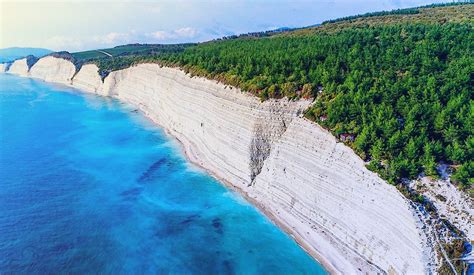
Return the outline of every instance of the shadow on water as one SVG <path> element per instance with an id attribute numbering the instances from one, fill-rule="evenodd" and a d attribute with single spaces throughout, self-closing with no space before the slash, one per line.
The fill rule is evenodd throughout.
<path id="1" fill-rule="evenodd" d="M 159 169 L 164 170 L 166 169 L 166 172 L 171 173 L 179 168 L 175 166 L 177 163 L 171 159 L 167 158 L 161 158 L 148 167 L 146 171 L 142 173 L 138 179 L 137 180 L 138 183 L 142 183 L 142 184 L 151 182 L 152 181 L 159 175 L 161 175 L 165 174 L 164 171 L 160 171 L 160 173 L 157 173 Z"/>

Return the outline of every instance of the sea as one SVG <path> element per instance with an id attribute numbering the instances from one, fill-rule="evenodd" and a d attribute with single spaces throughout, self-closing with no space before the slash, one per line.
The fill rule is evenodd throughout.
<path id="1" fill-rule="evenodd" d="M 84 93 L 68 87 L 0 73 L 0 274 L 327 274 L 324 269 L 286 234 L 243 198 L 192 164 L 185 158 L 178 142 L 132 107 L 117 100 Z"/>

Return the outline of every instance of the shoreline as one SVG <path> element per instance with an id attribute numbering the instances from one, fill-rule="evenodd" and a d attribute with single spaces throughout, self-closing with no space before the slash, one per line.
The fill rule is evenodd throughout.
<path id="1" fill-rule="evenodd" d="M 342 273 L 319 252 L 306 243 L 303 238 L 296 233 L 291 231 L 289 226 L 285 224 L 275 217 L 275 215 L 265 209 L 265 207 L 249 196 L 242 189 L 235 186 L 224 178 L 219 177 L 214 173 L 200 164 L 195 160 L 183 141 L 178 138 L 170 131 L 154 119 L 144 110 L 139 106 L 134 106 L 133 104 L 123 101 L 118 98 L 109 96 L 104 96 L 94 93 L 96 96 L 112 98 L 134 107 L 138 109 L 143 116 L 164 131 L 166 135 L 173 139 L 177 142 L 179 149 L 187 161 L 213 178 L 226 188 L 237 193 L 269 220 L 300 247 L 312 258 L 319 264 L 330 274 L 338 274 Z M 74 88 L 83 93 L 90 93 L 80 89 Z"/>

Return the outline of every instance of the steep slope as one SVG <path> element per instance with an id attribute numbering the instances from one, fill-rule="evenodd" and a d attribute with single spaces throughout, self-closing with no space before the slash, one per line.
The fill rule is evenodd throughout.
<path id="1" fill-rule="evenodd" d="M 213 171 L 219 171 L 219 177 L 230 175 L 229 180 L 241 188 L 249 184 L 258 172 L 264 158 L 265 153 L 271 141 L 279 137 L 294 116 L 301 113 L 308 105 L 310 101 L 286 102 L 276 100 L 260 103 L 258 99 L 230 88 L 226 88 L 211 81 L 200 78 L 191 79 L 179 70 L 167 68 L 161 68 L 157 65 L 151 64 L 144 64 L 120 71 L 112 72 L 105 80 L 103 94 L 113 96 L 139 107 L 152 118 L 171 132 L 184 143 L 195 144 L 191 147 L 191 154 L 196 161 L 208 164 L 207 168 Z M 253 146 L 254 158 L 250 157 L 250 146 Z M 213 111 L 213 115 L 209 114 L 209 109 Z M 217 155 L 211 152 L 218 151 Z"/>
<path id="2" fill-rule="evenodd" d="M 16 60 L 13 62 L 8 70 L 8 73 L 17 74 L 15 75 L 23 76 L 27 76 L 29 71 L 29 69 L 27 63 L 27 59 L 25 58 L 17 60 Z"/>
<path id="3" fill-rule="evenodd" d="M 362 160 L 354 154 L 352 150 L 335 139 L 331 134 L 317 125 L 303 118 L 296 118 L 289 126 L 283 137 L 274 144 L 270 155 L 254 185 L 255 190 L 251 192 L 254 198 L 273 211 L 289 226 L 295 226 L 287 222 L 296 219 L 296 232 L 301 236 L 309 236 L 308 240 L 313 247 L 319 247 L 321 240 L 315 237 L 317 232 L 338 245 L 344 245 L 348 249 L 342 249 L 344 257 L 352 258 L 354 262 L 363 259 L 374 264 L 382 270 L 408 274 L 423 273 L 423 265 L 420 259 L 422 249 L 418 230 L 407 202 L 394 187 L 389 185 L 372 172 L 366 169 Z M 321 250 L 324 255 L 324 245 Z"/>
<path id="4" fill-rule="evenodd" d="M 80 70 L 74 77 L 72 81 L 73 86 L 88 92 L 97 93 L 101 92 L 102 86 L 102 81 L 98 73 L 99 70 L 97 66 L 93 64 L 84 64 Z"/>
<path id="5" fill-rule="evenodd" d="M 51 56 L 46 57 L 42 58 L 31 67 L 30 72 L 31 77 L 39 78 L 43 80 L 53 82 L 65 84 L 71 84 L 72 79 L 76 71 L 75 66 L 70 62 L 64 59 L 60 58 L 56 58 Z"/>

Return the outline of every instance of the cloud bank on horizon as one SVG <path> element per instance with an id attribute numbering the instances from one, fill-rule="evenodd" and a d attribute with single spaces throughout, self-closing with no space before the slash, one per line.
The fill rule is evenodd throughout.
<path id="1" fill-rule="evenodd" d="M 203 0 L 119 1 L 104 0 L 100 1 L 89 0 L 83 1 L 72 0 L 54 1 L 8 1 L 0 0 L 0 48 L 19 46 L 20 47 L 40 47 L 55 50 L 67 50 L 72 52 L 89 49 L 103 48 L 130 43 L 167 43 L 200 42 L 235 34 L 274 29 L 281 27 L 301 27 L 320 23 L 324 20 L 375 11 L 396 9 L 445 2 L 441 0 L 274 0 Z"/>

